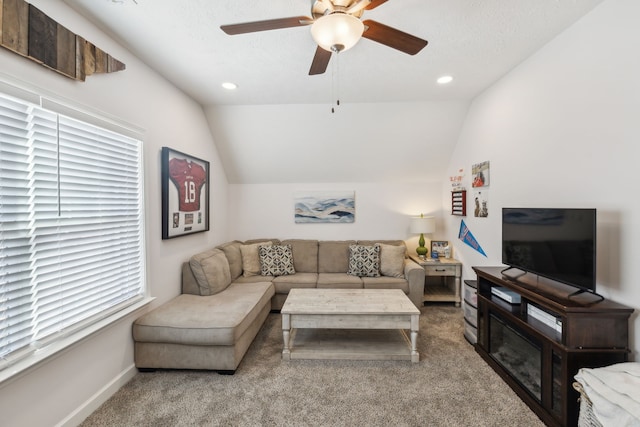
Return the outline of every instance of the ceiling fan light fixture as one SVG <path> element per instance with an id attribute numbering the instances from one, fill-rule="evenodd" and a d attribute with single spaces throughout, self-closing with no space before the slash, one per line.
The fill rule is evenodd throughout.
<path id="1" fill-rule="evenodd" d="M 314 40 L 321 48 L 330 52 L 340 52 L 348 50 L 356 44 L 360 39 L 364 31 L 364 25 L 361 20 L 351 15 L 340 12 L 335 12 L 328 15 L 323 16 L 315 20 L 311 27 L 311 33 Z"/>

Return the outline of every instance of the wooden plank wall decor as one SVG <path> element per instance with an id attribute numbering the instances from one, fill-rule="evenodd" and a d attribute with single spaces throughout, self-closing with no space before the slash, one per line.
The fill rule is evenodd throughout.
<path id="1" fill-rule="evenodd" d="M 37 8 L 22 0 L 0 0 L 0 46 L 28 58 L 72 79 L 84 81 L 86 77 L 93 74 L 117 72 L 125 69 L 125 65 L 80 36 L 75 34 L 49 17 Z"/>

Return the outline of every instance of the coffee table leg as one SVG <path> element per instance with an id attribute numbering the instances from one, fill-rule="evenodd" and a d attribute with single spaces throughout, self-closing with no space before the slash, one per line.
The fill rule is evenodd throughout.
<path id="1" fill-rule="evenodd" d="M 414 364 L 419 362 L 419 354 L 417 350 L 417 342 L 419 323 L 419 315 L 412 315 L 411 318 L 411 360 Z"/>
<path id="2" fill-rule="evenodd" d="M 283 343 L 284 341 L 282 356 L 283 360 L 290 360 L 290 350 L 289 346 L 290 334 L 290 314 L 282 314 Z"/>

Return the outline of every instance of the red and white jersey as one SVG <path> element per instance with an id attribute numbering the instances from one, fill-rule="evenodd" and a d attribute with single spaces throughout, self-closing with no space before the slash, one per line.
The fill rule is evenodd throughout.
<path id="1" fill-rule="evenodd" d="M 206 183 L 206 173 L 203 167 L 195 163 L 190 162 L 185 159 L 172 158 L 169 162 L 169 174 L 171 181 L 177 186 L 179 197 L 179 211 L 189 212 L 200 210 L 200 195 L 202 186 Z"/>

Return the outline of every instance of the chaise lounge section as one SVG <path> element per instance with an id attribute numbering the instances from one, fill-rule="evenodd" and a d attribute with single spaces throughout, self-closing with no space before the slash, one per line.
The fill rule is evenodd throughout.
<path id="1" fill-rule="evenodd" d="M 417 307 L 423 306 L 424 270 L 406 256 L 406 246 L 403 240 L 359 241 L 351 240 L 335 241 L 260 239 L 242 242 L 231 241 L 191 257 L 182 267 L 182 294 L 142 316 L 134 322 L 135 363 L 139 370 L 170 369 L 204 369 L 227 373 L 234 373 L 271 310 L 279 312 L 291 288 L 385 289 L 401 289 Z"/>

